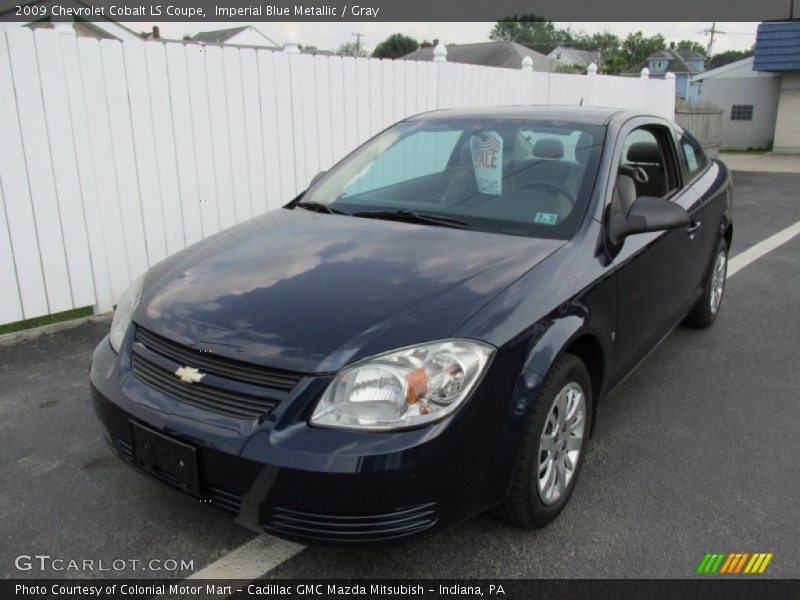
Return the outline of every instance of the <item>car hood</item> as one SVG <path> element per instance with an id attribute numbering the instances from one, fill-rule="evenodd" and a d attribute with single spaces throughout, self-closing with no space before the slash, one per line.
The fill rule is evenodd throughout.
<path id="1" fill-rule="evenodd" d="M 282 209 L 258 217 L 200 242 L 153 269 L 146 278 L 144 294 L 133 318 L 137 324 L 179 342 L 232 358 L 302 372 L 331 372 L 358 358 L 397 347 L 445 337 L 512 282 L 561 246 L 564 242 L 369 219 Z"/>

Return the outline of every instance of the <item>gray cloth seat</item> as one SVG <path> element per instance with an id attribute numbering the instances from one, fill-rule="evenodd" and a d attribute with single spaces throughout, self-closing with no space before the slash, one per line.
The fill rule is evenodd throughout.
<path id="1" fill-rule="evenodd" d="M 537 179 L 551 182 L 565 187 L 572 173 L 571 165 L 567 162 L 563 160 L 564 154 L 564 148 L 563 144 L 560 140 L 553 138 L 544 138 L 537 141 L 533 147 L 533 157 L 539 161 L 546 161 L 539 165 L 536 169 L 539 173 Z"/>
<path id="2" fill-rule="evenodd" d="M 633 179 L 626 175 L 619 175 L 616 182 L 613 193 L 611 206 L 613 212 L 623 215 L 626 215 L 637 198 L 637 190 L 636 185 Z"/>
<path id="3" fill-rule="evenodd" d="M 665 195 L 666 191 L 664 188 L 664 171 L 662 158 L 657 144 L 650 142 L 637 142 L 629 146 L 626 157 L 628 163 L 635 168 L 641 168 L 647 175 L 649 180 L 646 182 L 635 181 L 638 196 L 650 196 L 661 197 Z"/>

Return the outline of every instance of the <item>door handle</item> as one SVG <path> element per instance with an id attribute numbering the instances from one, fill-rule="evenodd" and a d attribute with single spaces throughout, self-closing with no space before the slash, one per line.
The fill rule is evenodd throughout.
<path id="1" fill-rule="evenodd" d="M 689 225 L 686 230 L 687 234 L 691 235 L 693 234 L 701 227 L 702 223 L 701 221 L 695 221 L 693 220 Z"/>

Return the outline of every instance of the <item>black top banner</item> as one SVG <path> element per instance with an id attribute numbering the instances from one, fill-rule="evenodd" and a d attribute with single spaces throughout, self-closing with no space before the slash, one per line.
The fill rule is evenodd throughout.
<path id="1" fill-rule="evenodd" d="M 534 13 L 554 21 L 651 21 L 754 21 L 788 19 L 792 13 L 793 0 L 672 0 L 668 2 L 661 0 L 349 0 L 187 0 L 180 1 L 144 0 L 0 0 L 0 21 L 72 20 L 85 21 L 112 20 L 116 21 L 241 22 L 276 21 L 400 21 L 445 22 L 492 21 L 505 16 Z"/>

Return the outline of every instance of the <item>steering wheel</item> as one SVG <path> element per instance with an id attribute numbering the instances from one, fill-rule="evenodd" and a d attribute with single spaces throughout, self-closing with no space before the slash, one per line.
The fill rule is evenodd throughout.
<path id="1" fill-rule="evenodd" d="M 577 199 L 575 194 L 565 186 L 549 181 L 538 180 L 536 181 L 532 181 L 524 184 L 517 190 L 522 190 L 534 188 L 546 189 L 557 194 L 560 194 L 564 196 L 574 205 Z"/>

